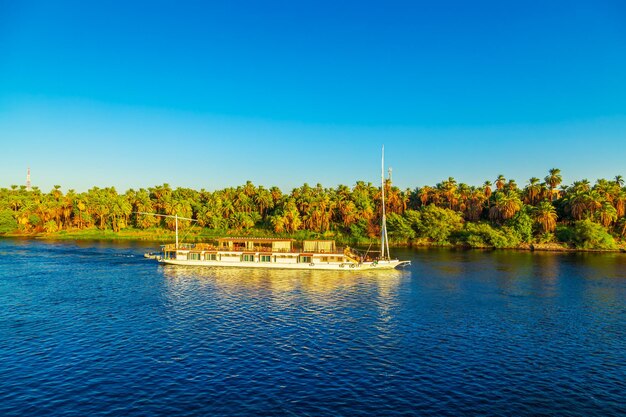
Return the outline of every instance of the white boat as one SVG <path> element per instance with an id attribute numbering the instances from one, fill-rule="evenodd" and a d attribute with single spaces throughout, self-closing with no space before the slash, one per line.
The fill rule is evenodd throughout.
<path id="1" fill-rule="evenodd" d="M 324 270 L 377 270 L 392 269 L 411 262 L 363 255 L 348 247 L 343 249 L 337 248 L 333 240 L 304 240 L 299 248 L 293 239 L 287 239 L 238 237 L 226 237 L 217 240 L 217 245 L 200 243 L 196 244 L 168 245 L 164 246 L 159 262 L 172 265 L 184 265 L 222 267 L 236 267 L 276 269 Z"/>
<path id="2" fill-rule="evenodd" d="M 278 269 L 357 271 L 370 270 L 386 270 L 408 265 L 411 261 L 403 261 L 390 258 L 386 223 L 384 171 L 384 146 L 381 175 L 382 199 L 381 240 L 379 256 L 370 256 L 369 253 L 362 254 L 348 247 L 338 248 L 333 240 L 306 240 L 297 245 L 294 239 L 274 238 L 226 237 L 218 239 L 216 244 L 201 243 L 193 244 L 178 244 L 178 220 L 196 221 L 192 219 L 176 216 L 159 216 L 175 218 L 176 230 L 176 244 L 162 246 L 162 255 L 157 259 L 160 263 L 173 265 Z"/>

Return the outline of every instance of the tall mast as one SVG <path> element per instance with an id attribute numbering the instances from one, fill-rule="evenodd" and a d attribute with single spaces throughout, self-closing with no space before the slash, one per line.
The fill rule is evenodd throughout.
<path id="1" fill-rule="evenodd" d="M 178 217 L 176 213 L 175 218 L 175 226 L 176 244 L 176 249 L 178 249 L 179 245 L 178 227 Z"/>
<path id="2" fill-rule="evenodd" d="M 386 219 L 385 200 L 384 167 L 384 144 L 382 147 L 381 170 L 381 180 L 382 202 L 382 209 L 381 232 L 381 259 L 385 259 L 385 253 L 386 229 Z"/>
<path id="3" fill-rule="evenodd" d="M 391 259 L 391 252 L 389 252 L 389 236 L 387 233 L 387 218 L 385 218 L 385 244 L 387 247 L 387 259 Z M 389 168 L 389 187 L 391 187 L 391 168 Z"/>

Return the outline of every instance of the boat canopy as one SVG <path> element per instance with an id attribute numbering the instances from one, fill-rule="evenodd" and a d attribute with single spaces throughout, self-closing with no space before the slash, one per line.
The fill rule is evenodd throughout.
<path id="1" fill-rule="evenodd" d="M 261 251 L 270 252 L 288 252 L 292 250 L 294 239 L 257 238 L 222 238 L 218 239 L 218 245 L 221 250 L 233 250 L 261 252 Z"/>
<path id="2" fill-rule="evenodd" d="M 332 253 L 336 251 L 335 242 L 334 240 L 304 240 L 303 243 L 303 252 L 327 253 Z"/>

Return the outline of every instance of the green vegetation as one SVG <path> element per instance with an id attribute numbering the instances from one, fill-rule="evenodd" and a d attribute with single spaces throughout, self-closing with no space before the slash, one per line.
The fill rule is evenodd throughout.
<path id="1" fill-rule="evenodd" d="M 352 188 L 342 185 L 335 188 L 304 185 L 286 193 L 275 187 L 267 189 L 248 182 L 244 185 L 212 192 L 185 188 L 173 189 L 167 184 L 145 189 L 129 190 L 120 195 L 114 188 L 93 188 L 81 194 L 71 190 L 64 194 L 58 185 L 47 193 L 35 188 L 31 191 L 15 186 L 0 189 L 0 234 L 27 235 L 69 239 L 139 239 L 169 241 L 173 239 L 174 220 L 137 214 L 146 212 L 197 218 L 197 226 L 192 228 L 188 222 L 179 222 L 185 240 L 205 240 L 228 234 L 255 236 L 288 236 L 296 238 L 330 238 L 352 245 L 373 243 L 380 234 L 381 188 L 359 180 Z M 612 180 L 599 180 L 592 186 L 587 180 L 577 181 L 570 186 L 561 186 L 561 171 L 552 168 L 543 182 L 533 176 L 523 188 L 501 175 L 477 188 L 449 178 L 433 186 L 401 190 L 387 181 L 385 188 L 389 235 L 393 244 L 455 245 L 491 248 L 512 248 L 548 245 L 558 248 L 589 249 L 615 249 L 623 246 L 626 235 L 626 191 L 621 175 Z"/>
<path id="2" fill-rule="evenodd" d="M 0 233 L 6 233 L 11 232 L 17 229 L 18 225 L 11 211 L 7 209 L 0 211 Z"/>
<path id="3" fill-rule="evenodd" d="M 560 228 L 557 232 L 559 239 L 570 244 L 576 248 L 587 249 L 616 249 L 617 247 L 615 240 L 602 225 L 595 223 L 588 219 L 575 222 L 573 227 L 569 228 L 565 227 Z"/>

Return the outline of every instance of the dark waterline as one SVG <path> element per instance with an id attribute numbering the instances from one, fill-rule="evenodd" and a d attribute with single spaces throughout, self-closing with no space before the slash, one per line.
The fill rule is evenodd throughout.
<path id="1" fill-rule="evenodd" d="M 626 254 L 563 254 L 522 252 L 397 249 L 394 254 L 413 263 L 410 269 L 381 274 L 215 269 L 164 267 L 143 259 L 146 244 L 127 242 L 48 242 L 0 239 L 0 416 L 52 415 L 420 415 L 626 415 Z"/>

